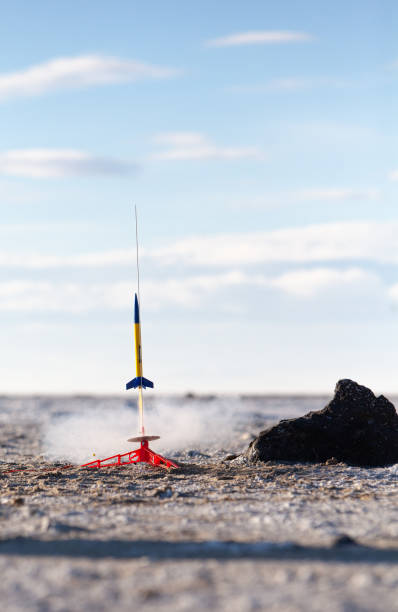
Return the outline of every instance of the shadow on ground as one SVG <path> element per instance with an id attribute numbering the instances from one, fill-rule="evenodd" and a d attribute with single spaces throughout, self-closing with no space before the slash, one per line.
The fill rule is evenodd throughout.
<path id="1" fill-rule="evenodd" d="M 398 548 L 379 548 L 363 546 L 354 542 L 342 545 L 338 543 L 329 547 L 312 547 L 298 545 L 292 542 L 277 543 L 269 542 L 256 542 L 206 541 L 202 542 L 186 541 L 181 542 L 141 540 L 94 540 L 88 539 L 44 540 L 32 538 L 18 537 L 0 541 L 0 555 L 44 557 L 104 558 L 123 559 L 132 559 L 146 557 L 154 560 L 219 559 L 229 560 L 244 559 L 315 561 L 350 563 L 385 563 L 394 564 L 398 563 Z"/>

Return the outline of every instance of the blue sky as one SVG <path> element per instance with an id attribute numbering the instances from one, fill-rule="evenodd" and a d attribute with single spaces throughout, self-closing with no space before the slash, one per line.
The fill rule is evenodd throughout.
<path id="1" fill-rule="evenodd" d="M 158 391 L 330 392 L 338 378 L 351 377 L 381 392 L 398 392 L 395 362 L 398 356 L 398 257 L 396 200 L 398 188 L 397 119 L 398 48 L 396 42 L 398 7 L 394 1 L 308 2 L 116 2 L 15 2 L 3 7 L 0 25 L 0 272 L 1 392 L 121 392 L 132 375 L 132 296 L 135 286 L 133 203 L 137 203 L 140 223 L 144 359 L 145 374 L 155 381 Z"/>

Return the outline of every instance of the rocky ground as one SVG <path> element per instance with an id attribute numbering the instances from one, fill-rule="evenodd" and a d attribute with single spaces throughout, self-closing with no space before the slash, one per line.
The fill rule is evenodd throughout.
<path id="1" fill-rule="evenodd" d="M 231 612 L 255 610 L 310 611 L 398 610 L 398 471 L 395 467 L 370 469 L 351 467 L 339 463 L 319 464 L 268 463 L 251 465 L 241 458 L 231 459 L 229 452 L 246 448 L 248 431 L 234 435 L 221 451 L 219 444 L 202 448 L 181 449 L 172 456 L 181 463 L 180 469 L 171 471 L 145 466 L 128 466 L 95 470 L 54 466 L 40 456 L 40 433 L 43 422 L 28 401 L 4 398 L 0 435 L 3 454 L 0 466 L 0 602 L 6 611 L 29 610 L 130 610 L 139 605 L 146 610 L 227 610 Z M 272 400 L 259 401 L 246 412 L 249 431 L 255 418 L 261 420 L 261 406 L 272 406 Z M 294 403 L 294 411 L 303 413 L 319 400 L 301 398 Z M 46 415 L 58 409 L 62 400 L 50 401 Z"/>

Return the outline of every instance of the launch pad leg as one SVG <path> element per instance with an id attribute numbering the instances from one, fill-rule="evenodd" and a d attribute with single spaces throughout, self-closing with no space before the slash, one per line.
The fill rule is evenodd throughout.
<path id="1" fill-rule="evenodd" d="M 121 455 L 121 454 L 116 455 L 103 459 L 99 459 L 83 465 L 80 467 L 99 468 L 117 466 L 124 466 L 133 463 L 145 463 L 166 468 L 178 468 L 179 466 L 172 461 L 156 453 L 149 448 L 148 440 L 142 440 L 138 449 Z"/>

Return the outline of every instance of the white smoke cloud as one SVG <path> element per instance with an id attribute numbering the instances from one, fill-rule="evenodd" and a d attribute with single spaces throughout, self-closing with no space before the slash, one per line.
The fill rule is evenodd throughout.
<path id="1" fill-rule="evenodd" d="M 171 399 L 158 399 L 154 408 L 145 410 L 145 432 L 150 435 L 161 435 L 161 440 L 150 443 L 155 452 L 164 453 L 195 449 L 205 450 L 215 444 L 227 446 L 239 443 L 241 432 L 239 428 L 239 412 L 241 405 L 238 398 L 218 398 L 211 401 L 195 401 Z M 45 456 L 51 460 L 65 461 L 81 464 L 134 450 L 139 444 L 127 442 L 128 438 L 138 435 L 138 420 L 137 411 L 133 408 L 119 406 L 110 410 L 100 407 L 93 409 L 83 408 L 80 413 L 53 419 L 45 429 L 43 437 L 43 448 Z"/>

